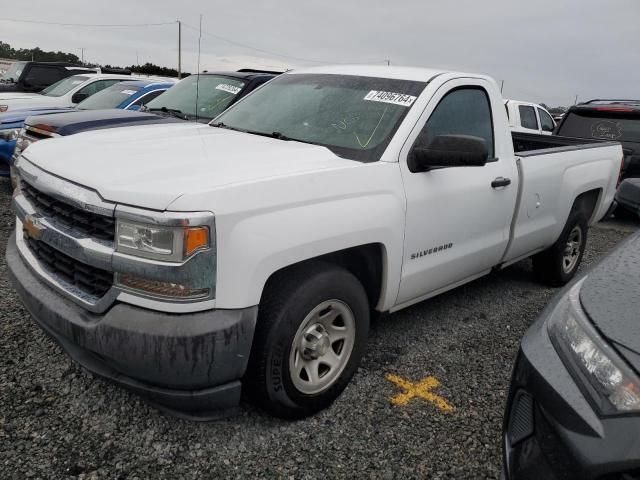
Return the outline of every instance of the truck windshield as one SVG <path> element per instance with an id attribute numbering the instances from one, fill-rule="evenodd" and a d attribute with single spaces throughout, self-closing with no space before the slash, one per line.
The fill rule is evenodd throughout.
<path id="1" fill-rule="evenodd" d="M 76 108 L 79 110 L 86 110 L 109 109 L 115 108 L 144 87 L 137 85 L 129 85 L 121 83 L 118 83 L 96 93 L 78 104 Z"/>
<path id="2" fill-rule="evenodd" d="M 200 75 L 192 75 L 184 79 L 167 91 L 146 105 L 146 109 L 150 111 L 172 111 L 187 118 L 195 118 L 197 113 L 198 119 L 210 120 L 218 115 L 226 109 L 243 89 L 246 82 L 236 78 L 214 75 L 202 74 Z M 196 95 L 198 99 L 196 107 Z"/>
<path id="3" fill-rule="evenodd" d="M 293 140 L 325 146 L 341 157 L 366 162 L 378 161 L 390 140 L 416 99 L 426 86 L 426 82 L 355 76 L 324 74 L 284 74 L 266 84 L 244 100 L 215 119 L 213 125 L 286 140 Z"/>
<path id="4" fill-rule="evenodd" d="M 561 125 L 557 135 L 584 138 L 591 138 L 624 142 L 640 142 L 640 113 L 626 112 L 615 113 L 611 111 L 599 110 L 598 111 L 572 112 L 568 113 L 567 117 Z"/>
<path id="5" fill-rule="evenodd" d="M 89 79 L 89 77 L 77 75 L 75 76 L 71 76 L 61 80 L 51 85 L 40 92 L 43 95 L 54 97 L 59 97 L 67 93 L 78 85 Z"/>
<path id="6" fill-rule="evenodd" d="M 0 80 L 4 82 L 11 83 L 16 83 L 18 80 L 25 66 L 25 62 L 17 62 L 12 64 L 6 72 L 0 76 Z"/>

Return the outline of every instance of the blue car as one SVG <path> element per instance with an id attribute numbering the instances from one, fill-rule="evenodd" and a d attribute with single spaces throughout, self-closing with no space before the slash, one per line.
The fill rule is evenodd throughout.
<path id="1" fill-rule="evenodd" d="M 120 82 L 94 94 L 73 108 L 42 108 L 15 110 L 0 114 L 0 176 L 8 176 L 12 157 L 14 152 L 17 139 L 27 117 L 51 114 L 89 110 L 118 109 L 136 111 L 175 84 L 167 81 L 161 83 L 156 80 L 148 80 L 129 80 Z"/>

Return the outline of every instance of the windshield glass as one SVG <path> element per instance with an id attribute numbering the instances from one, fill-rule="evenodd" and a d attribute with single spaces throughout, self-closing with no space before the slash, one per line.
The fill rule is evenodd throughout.
<path id="1" fill-rule="evenodd" d="M 86 110 L 109 109 L 115 108 L 123 102 L 143 88 L 142 86 L 123 85 L 122 83 L 118 83 L 96 93 L 78 104 L 76 108 L 80 110 Z"/>
<path id="2" fill-rule="evenodd" d="M 150 111 L 163 109 L 176 110 L 190 118 L 198 117 L 206 120 L 210 120 L 218 115 L 228 107 L 245 86 L 246 82 L 235 78 L 207 74 L 202 75 L 192 75 L 181 81 L 157 98 L 149 102 L 146 107 Z M 198 91 L 198 104 L 196 109 L 196 91 Z"/>
<path id="3" fill-rule="evenodd" d="M 635 118 L 629 118 L 632 113 L 621 113 L 618 115 L 609 112 L 599 111 L 590 116 L 590 112 L 579 113 L 570 112 L 558 131 L 558 135 L 583 138 L 591 138 L 624 142 L 640 142 L 640 116 L 635 112 Z"/>
<path id="4" fill-rule="evenodd" d="M 18 80 L 25 66 L 25 62 L 17 62 L 12 64 L 6 72 L 0 76 L 0 78 L 2 81 L 14 83 Z"/>
<path id="5" fill-rule="evenodd" d="M 222 122 L 224 127 L 273 136 L 277 138 L 301 141 L 325 146 L 341 157 L 367 162 L 379 160 L 394 133 L 418 96 L 426 86 L 425 82 L 367 77 L 323 74 L 285 74 L 274 79 L 217 118 L 213 124 L 217 126 Z"/>
<path id="6" fill-rule="evenodd" d="M 77 75 L 68 77 L 57 82 L 44 89 L 41 94 L 48 96 L 55 97 L 59 97 L 67 93 L 74 88 L 88 79 L 89 77 Z"/>

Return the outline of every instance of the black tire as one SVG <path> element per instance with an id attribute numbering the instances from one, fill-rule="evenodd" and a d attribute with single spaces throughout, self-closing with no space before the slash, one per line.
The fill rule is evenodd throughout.
<path id="1" fill-rule="evenodd" d="M 261 300 L 251 356 L 245 384 L 256 403 L 278 417 L 293 419 L 309 416 L 327 407 L 340 395 L 356 371 L 366 347 L 370 317 L 368 298 L 362 285 L 355 276 L 343 268 L 323 262 L 313 262 L 302 267 L 290 269 L 270 280 Z M 315 308 L 328 300 L 337 300 L 347 305 L 353 314 L 355 333 L 351 353 L 338 376 L 325 390 L 315 394 L 305 394 L 295 387 L 290 374 L 289 362 L 294 340 L 304 320 Z"/>
<path id="2" fill-rule="evenodd" d="M 587 240 L 588 224 L 584 213 L 577 209 L 572 210 L 561 234 L 557 241 L 548 249 L 538 254 L 533 257 L 533 267 L 536 277 L 542 282 L 551 286 L 558 287 L 562 286 L 569 282 L 575 275 L 580 265 L 583 255 Z M 575 229 L 579 229 L 581 237 L 581 241 L 578 249 L 576 261 L 568 269 L 565 260 L 565 250 L 570 237 L 575 231 Z"/>

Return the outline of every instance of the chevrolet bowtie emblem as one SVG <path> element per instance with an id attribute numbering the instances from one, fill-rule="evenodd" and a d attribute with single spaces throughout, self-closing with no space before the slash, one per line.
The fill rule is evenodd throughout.
<path id="1" fill-rule="evenodd" d="M 36 240 L 40 239 L 44 230 L 44 228 L 41 224 L 38 218 L 34 217 L 31 215 L 27 215 L 24 220 L 23 227 L 24 231 L 28 234 L 28 236 Z"/>

